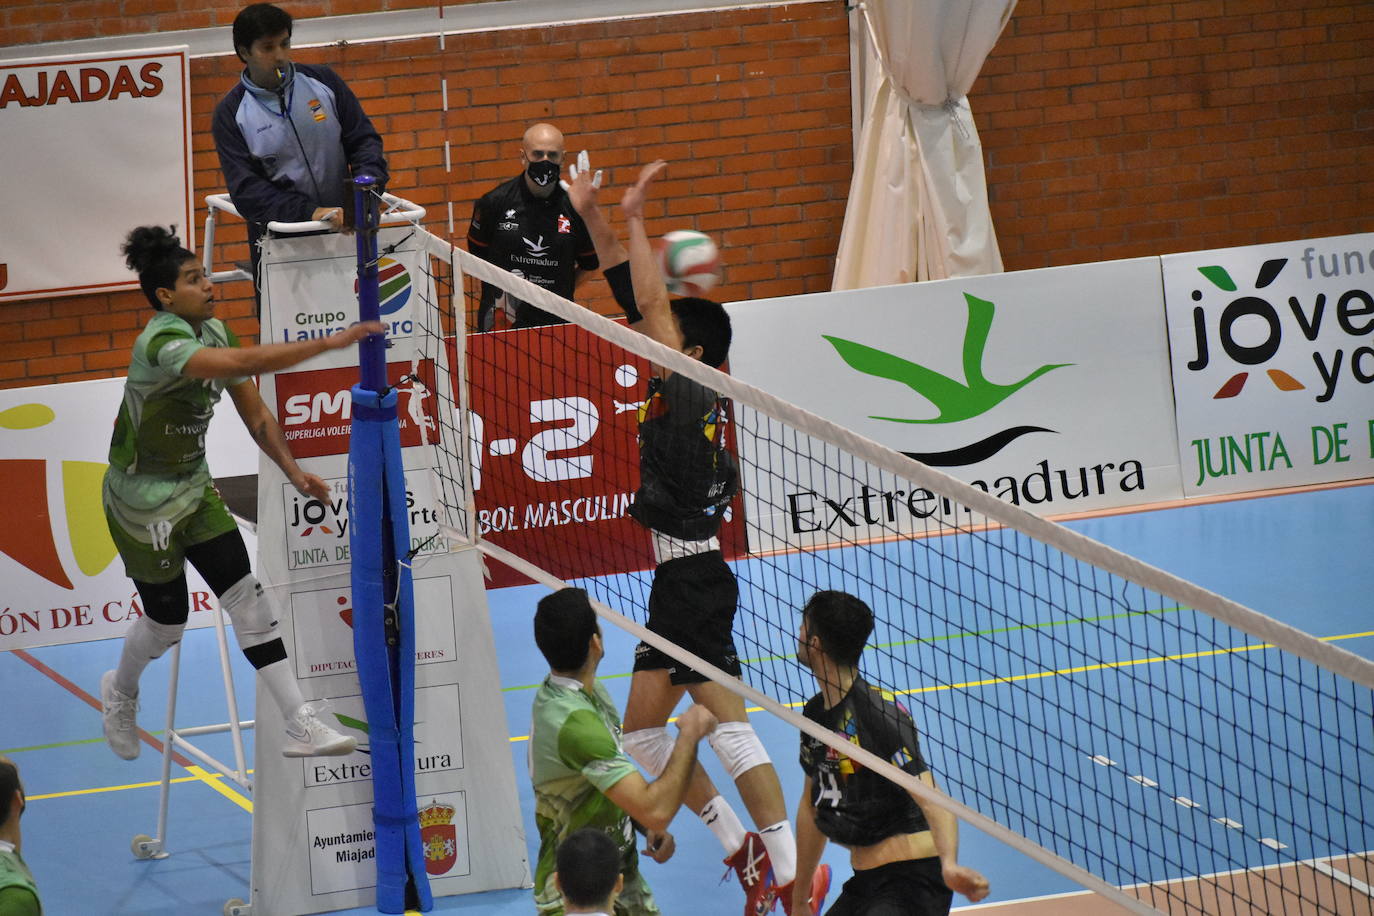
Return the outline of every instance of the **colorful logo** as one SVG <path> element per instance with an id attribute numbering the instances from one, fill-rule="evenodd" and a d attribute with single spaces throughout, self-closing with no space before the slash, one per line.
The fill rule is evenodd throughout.
<path id="1" fill-rule="evenodd" d="M 65 589 L 75 588 L 59 557 L 49 505 L 48 460 L 40 459 L 0 459 L 0 474 L 6 482 L 8 494 L 0 511 L 0 552 L 49 582 Z M 79 571 L 86 576 L 96 576 L 110 564 L 116 553 L 101 506 L 102 483 L 107 464 L 96 462 L 65 460 L 61 462 L 62 496 L 69 541 Z M 0 429 L 22 431 L 46 426 L 57 417 L 48 405 L 30 402 L 0 412 Z"/>
<path id="2" fill-rule="evenodd" d="M 453 820 L 456 810 L 454 806 L 436 801 L 419 810 L 418 815 L 421 831 L 421 839 L 426 861 L 426 872 L 432 875 L 441 875 L 449 871 L 457 862 L 457 834 Z"/>
<path id="3" fill-rule="evenodd" d="M 865 374 L 902 383 L 936 408 L 937 416 L 929 418 L 911 418 L 871 415 L 871 419 L 908 424 L 945 424 L 958 422 L 982 415 L 1041 376 L 1072 363 L 1042 365 L 1018 381 L 1003 385 L 986 379 L 983 368 L 984 353 L 995 312 L 995 303 L 964 293 L 969 315 L 962 351 L 963 382 L 891 353 L 831 335 L 822 335 L 850 367 Z M 1016 439 L 1033 432 L 1055 432 L 1039 426 L 1016 426 L 956 449 L 939 452 L 903 452 L 909 456 L 931 466 L 964 466 L 990 458 Z"/>
<path id="4" fill-rule="evenodd" d="M 402 263 L 392 258 L 383 256 L 378 260 L 379 314 L 385 316 L 394 314 L 406 305 L 412 293 L 412 279 L 409 272 Z M 353 286 L 355 296 L 359 290 L 358 282 L 355 278 Z"/>
<path id="5" fill-rule="evenodd" d="M 1233 299 L 1221 312 L 1218 328 L 1218 339 L 1223 352 L 1235 362 L 1242 365 L 1257 366 L 1266 363 L 1276 355 L 1282 339 L 1282 330 L 1279 312 L 1266 300 L 1252 294 Z M 1206 367 L 1210 360 L 1204 309 L 1200 305 L 1192 310 L 1198 357 L 1186 364 L 1189 370 L 1198 371 Z M 1200 266 L 1197 271 L 1216 288 L 1229 293 L 1238 292 L 1238 286 L 1223 266 Z M 1266 260 L 1260 267 L 1254 282 L 1254 290 L 1264 289 L 1274 282 L 1287 264 L 1286 257 Z M 1249 377 L 1249 371 L 1240 371 L 1230 376 L 1212 396 L 1214 400 L 1228 399 L 1240 395 Z M 1302 390 L 1307 387 L 1282 369 L 1270 368 L 1265 372 L 1275 387 L 1284 392 Z M 1252 329 L 1262 326 L 1264 330 L 1263 338 L 1242 342 L 1237 339 L 1236 325 Z M 1193 301 L 1201 301 L 1204 295 L 1202 289 L 1194 289 L 1191 294 Z"/>

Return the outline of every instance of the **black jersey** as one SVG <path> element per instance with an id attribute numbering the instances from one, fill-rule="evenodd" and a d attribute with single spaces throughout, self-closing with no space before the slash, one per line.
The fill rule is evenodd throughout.
<path id="1" fill-rule="evenodd" d="M 522 173 L 486 194 L 476 202 L 468 233 L 469 251 L 564 298 L 573 299 L 577 270 L 592 271 L 600 265 L 593 244 L 583 223 L 560 186 L 546 199 L 530 193 Z M 523 327 L 562 323 L 562 319 L 522 301 L 517 301 L 514 326 Z M 479 309 L 479 330 L 489 330 L 493 326 L 495 301 L 501 290 L 484 282 Z"/>
<path id="2" fill-rule="evenodd" d="M 718 533 L 724 510 L 738 489 L 738 470 L 734 459 L 725 446 L 725 430 L 729 420 L 729 401 L 714 391 L 676 372 L 666 379 L 652 378 L 639 413 L 640 486 L 629 512 L 633 518 L 653 530 L 684 540 L 704 540 Z"/>
<path id="3" fill-rule="evenodd" d="M 916 833 L 929 829 L 923 812 L 906 790 L 805 733 L 801 737 L 800 764 L 812 781 L 811 800 L 815 808 L 817 826 L 828 839 L 847 846 L 870 846 L 897 834 Z M 843 700 L 827 710 L 820 693 L 805 704 L 804 715 L 914 776 L 928 771 L 921 754 L 918 736 L 909 712 L 893 697 L 857 677 Z"/>

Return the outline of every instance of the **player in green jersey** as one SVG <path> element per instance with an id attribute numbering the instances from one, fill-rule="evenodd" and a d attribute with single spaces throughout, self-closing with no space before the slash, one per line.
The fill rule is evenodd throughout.
<path id="1" fill-rule="evenodd" d="M 16 765 L 6 758 L 0 756 L 0 916 L 40 916 L 42 909 L 33 875 L 21 855 L 22 840 L 20 828 L 20 819 L 26 807 L 25 795 Z"/>
<path id="2" fill-rule="evenodd" d="M 100 685 L 105 736 L 112 750 L 125 760 L 139 756 L 140 740 L 136 720 L 139 675 L 148 664 L 180 640 L 190 610 L 184 565 L 188 559 L 214 592 L 232 622 L 237 641 L 286 719 L 285 756 L 343 755 L 354 750 L 356 741 L 325 724 L 322 706 L 305 703 L 287 658 L 276 615 L 253 574 L 244 541 L 214 486 L 206 460 L 205 437 L 216 402 L 226 390 L 254 440 L 302 494 L 325 501 L 330 489 L 320 477 L 303 471 L 291 455 L 281 429 L 260 396 L 251 375 L 288 368 L 322 352 L 351 346 L 366 336 L 385 331 L 379 322 L 361 323 L 323 339 L 244 347 L 214 312 L 213 288 L 196 257 L 162 226 L 134 228 L 122 248 L 129 268 L 137 272 L 142 290 L 156 313 L 134 344 L 123 400 L 115 425 L 102 497 L 111 535 L 139 595 L 143 614 L 127 632 L 118 667 L 104 674 Z"/>
<path id="3" fill-rule="evenodd" d="M 552 670 L 540 687 L 533 704 L 529 762 L 536 803 L 535 819 L 540 835 L 540 849 L 534 877 L 536 906 L 541 914 L 562 916 L 564 908 L 557 886 L 551 880 L 559 844 L 577 829 L 589 827 L 603 832 L 618 846 L 624 883 L 615 902 L 614 916 L 658 916 L 660 912 L 639 870 L 634 829 L 636 823 L 646 831 L 646 855 L 661 863 L 674 854 L 674 840 L 666 830 L 681 804 L 696 767 L 696 745 L 718 725 L 716 718 L 705 706 L 693 705 L 677 721 L 679 731 L 665 769 L 653 782 L 646 781 L 622 747 L 620 718 L 606 690 L 595 678 L 604 650 L 600 630 L 585 591 L 569 587 L 540 600 L 533 625 L 536 642 Z"/>

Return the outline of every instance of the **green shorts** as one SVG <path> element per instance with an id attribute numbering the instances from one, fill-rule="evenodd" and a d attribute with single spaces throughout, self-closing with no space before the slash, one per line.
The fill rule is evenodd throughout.
<path id="1" fill-rule="evenodd" d="M 105 513 L 112 538 L 125 567 L 127 576 L 135 581 L 157 584 L 170 582 L 183 573 L 186 549 L 237 529 L 237 525 L 227 509 L 213 484 L 207 484 L 200 501 L 192 510 L 174 523 L 168 536 L 155 544 L 151 532 L 147 541 L 133 537 L 114 517 L 107 503 Z"/>

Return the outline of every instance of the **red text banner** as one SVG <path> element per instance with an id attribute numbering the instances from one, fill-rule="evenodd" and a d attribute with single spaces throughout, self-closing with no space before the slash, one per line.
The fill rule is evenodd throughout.
<path id="1" fill-rule="evenodd" d="M 637 434 L 639 409 L 650 373 L 649 363 L 571 325 L 469 335 L 466 343 L 471 399 L 469 458 L 471 464 L 479 535 L 565 579 L 647 569 L 654 565 L 649 532 L 627 513 L 639 484 Z M 728 558 L 743 553 L 744 535 L 738 498 L 721 530 L 722 548 Z M 523 583 L 525 578 L 491 561 L 491 588 Z M 590 529 L 571 534 L 570 525 Z"/>

